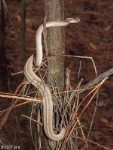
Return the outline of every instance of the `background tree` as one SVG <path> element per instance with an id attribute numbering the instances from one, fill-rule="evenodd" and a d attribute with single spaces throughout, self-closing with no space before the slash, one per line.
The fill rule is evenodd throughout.
<path id="1" fill-rule="evenodd" d="M 6 0 L 1 0 L 0 3 L 0 90 L 2 91 L 6 91 L 8 87 L 7 82 L 7 73 L 6 60 L 6 56 L 5 41 L 5 28 L 7 12 L 7 7 L 5 1 Z"/>

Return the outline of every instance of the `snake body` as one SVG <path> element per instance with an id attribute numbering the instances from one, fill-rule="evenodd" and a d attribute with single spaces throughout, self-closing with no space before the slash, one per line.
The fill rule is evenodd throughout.
<path id="1" fill-rule="evenodd" d="M 43 55 L 42 46 L 42 36 L 43 28 L 44 28 L 43 24 L 41 25 L 40 25 L 36 33 L 36 60 L 35 64 L 36 66 L 40 66 L 42 62 Z M 54 21 L 50 22 L 47 22 L 46 24 L 46 28 L 51 27 L 57 27 L 66 26 L 70 24 L 71 23 L 76 23 L 80 21 L 80 19 L 79 18 L 73 19 L 75 18 L 67 18 L 66 21 L 56 21 L 52 22 Z"/>
<path id="2" fill-rule="evenodd" d="M 49 87 L 43 82 L 42 81 L 33 71 L 33 66 L 34 56 L 32 55 L 27 61 L 25 65 L 24 72 L 25 76 L 29 83 L 30 83 L 38 89 L 42 95 L 43 99 L 43 107 L 44 125 L 44 130 L 48 138 L 55 141 L 59 141 L 60 140 L 64 137 L 65 133 L 65 128 L 61 128 L 63 129 L 59 132 L 61 133 L 56 134 L 53 129 L 53 105 L 51 93 Z M 40 25 L 40 26 L 37 31 L 36 36 L 36 52 L 35 65 L 39 67 L 40 66 L 41 66 L 43 56 L 42 45 L 42 39 L 43 25 Z M 46 23 L 46 27 L 51 27 L 66 26 L 71 23 L 75 23 L 79 22 L 79 18 L 75 19 L 71 18 L 69 18 L 65 21 L 49 22 Z"/>

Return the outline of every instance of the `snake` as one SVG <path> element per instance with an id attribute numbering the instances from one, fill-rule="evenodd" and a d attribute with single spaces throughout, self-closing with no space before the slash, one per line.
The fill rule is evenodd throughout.
<path id="1" fill-rule="evenodd" d="M 47 137 L 52 140 L 55 141 L 59 141 L 63 139 L 64 138 L 66 129 L 63 127 L 59 133 L 57 133 L 54 131 L 53 124 L 53 104 L 51 92 L 47 84 L 43 82 L 41 78 L 37 76 L 33 70 L 33 65 L 38 66 L 36 67 L 41 67 L 43 57 L 42 42 L 42 34 L 44 27 L 44 26 L 42 23 L 37 30 L 36 33 L 36 56 L 33 55 L 29 57 L 25 65 L 24 70 L 24 74 L 28 82 L 38 89 L 39 89 L 40 92 L 42 96 L 43 102 L 43 109 L 44 131 Z M 64 21 L 56 21 L 46 22 L 46 28 L 51 27 L 57 27 L 66 26 L 70 24 L 71 23 L 77 23 L 81 20 L 78 18 L 68 18 Z"/>

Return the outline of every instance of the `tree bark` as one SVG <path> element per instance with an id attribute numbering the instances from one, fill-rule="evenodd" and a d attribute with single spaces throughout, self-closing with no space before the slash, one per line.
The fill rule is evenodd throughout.
<path id="1" fill-rule="evenodd" d="M 49 57 L 48 58 L 48 79 L 51 84 L 54 85 L 54 81 L 55 81 L 57 86 L 59 89 L 59 90 L 63 90 L 64 88 L 64 61 L 62 57 L 60 55 L 64 54 L 65 49 L 64 44 L 65 35 L 64 32 L 64 27 L 52 27 L 50 28 L 46 28 L 47 32 L 47 34 L 45 34 L 44 35 L 44 44 L 46 52 L 50 55 L 48 56 L 53 56 L 54 55 L 53 59 L 49 59 Z M 63 21 L 64 19 L 64 1 L 62 0 L 46 0 L 44 1 L 45 7 L 45 14 L 46 22 L 51 21 Z M 56 146 L 56 142 L 50 140 L 46 140 L 45 135 L 42 134 L 42 149 L 45 150 L 54 150 Z M 35 144 L 35 148 L 36 146 L 38 150 L 39 145 L 38 140 L 38 134 L 36 134 L 35 136 L 34 134 Z M 34 132 L 35 134 L 36 129 L 35 125 L 34 127 L 33 125 Z M 49 146 L 48 144 L 49 142 Z M 45 36 L 46 35 L 46 38 Z"/>
<path id="2" fill-rule="evenodd" d="M 64 27 L 50 27 L 52 28 L 47 28 L 47 44 L 48 52 L 49 56 L 50 56 L 54 55 L 53 59 L 49 59 L 48 62 L 48 70 L 49 68 L 48 76 L 49 80 L 51 83 L 51 85 L 53 81 L 55 81 L 59 90 L 63 90 L 64 86 L 64 59 L 59 55 L 64 54 L 65 49 L 64 44 L 65 35 L 64 32 Z M 64 19 L 64 1 L 62 0 L 45 0 L 45 13 L 47 20 L 45 21 L 63 21 Z"/>
<path id="3" fill-rule="evenodd" d="M 21 28 L 20 41 L 20 46 L 22 53 L 22 65 L 23 67 L 26 61 L 26 52 L 25 39 L 26 25 L 26 0 L 22 0 L 21 3 Z"/>
<path id="4" fill-rule="evenodd" d="M 55 81 L 56 85 L 61 92 L 64 88 L 64 61 L 63 57 L 60 56 L 63 54 L 64 54 L 65 48 L 64 44 L 65 38 L 64 27 L 53 27 L 45 29 L 47 30 L 46 39 L 46 45 L 47 51 L 49 56 L 55 56 L 51 59 L 50 60 L 48 56 L 48 79 L 52 86 L 53 85 L 54 87 L 54 83 Z M 51 21 L 63 21 L 64 19 L 64 1 L 62 0 L 45 0 L 45 10 L 46 22 Z M 52 150 L 54 150 L 56 146 L 56 142 L 52 141 L 49 141 L 49 143 L 51 147 Z M 48 149 L 47 147 L 48 150 L 50 149 L 47 145 Z"/>

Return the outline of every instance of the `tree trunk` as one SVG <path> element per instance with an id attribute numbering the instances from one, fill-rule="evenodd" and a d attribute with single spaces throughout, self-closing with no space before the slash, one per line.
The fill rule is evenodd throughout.
<path id="1" fill-rule="evenodd" d="M 26 0 L 22 0 L 21 3 L 21 28 L 20 41 L 20 46 L 22 53 L 21 57 L 22 55 L 22 65 L 23 67 L 26 61 L 26 52 L 25 39 L 26 25 Z"/>
<path id="2" fill-rule="evenodd" d="M 49 56 L 50 56 L 54 55 L 53 59 L 48 59 L 48 79 L 51 84 L 54 85 L 54 81 L 55 81 L 57 86 L 59 89 L 59 90 L 63 90 L 64 88 L 64 61 L 62 57 L 59 55 L 64 54 L 65 47 L 64 46 L 64 27 L 52 27 L 46 29 L 47 31 L 47 36 L 45 37 L 46 34 L 44 34 L 44 42 L 46 52 L 48 52 Z M 64 4 L 63 0 L 45 0 L 45 14 L 46 22 L 51 21 L 59 21 L 64 20 Z M 45 137 L 46 136 L 42 134 L 42 149 L 45 150 L 54 150 L 56 146 L 56 142 L 49 140 L 47 141 Z M 38 134 L 35 135 L 36 129 L 37 129 L 35 125 L 34 124 L 33 129 L 34 137 L 35 149 L 38 149 L 39 145 Z M 49 145 L 48 147 L 48 143 L 49 141 Z"/>
<path id="3" fill-rule="evenodd" d="M 5 53 L 6 55 L 5 46 L 5 18 L 6 20 L 5 15 L 5 9 L 3 5 L 3 3 L 4 2 L 0 1 L 0 91 L 6 91 L 8 89 L 7 82 L 7 76 L 6 61 L 6 57 Z"/>
<path id="4" fill-rule="evenodd" d="M 49 69 L 48 76 L 49 80 L 51 83 L 51 85 L 53 81 L 55 81 L 59 90 L 63 90 L 64 86 L 64 59 L 59 55 L 64 54 L 65 49 L 64 44 L 64 37 L 65 39 L 64 32 L 64 27 L 50 27 L 52 28 L 47 28 L 47 43 L 48 53 L 50 56 L 54 55 L 58 55 L 52 58 L 54 59 L 49 59 L 48 64 Z M 45 0 L 45 13 L 47 20 L 45 21 L 63 21 L 64 19 L 64 1 L 62 0 Z"/>
<path id="5" fill-rule="evenodd" d="M 52 86 L 53 85 L 54 87 L 54 81 L 61 92 L 64 88 L 64 58 L 59 55 L 64 54 L 65 49 L 64 44 L 65 35 L 64 32 L 64 27 L 52 27 L 45 30 L 47 30 L 46 43 L 47 43 L 46 47 L 48 51 L 49 56 L 55 56 L 51 59 L 48 59 L 48 79 Z M 62 0 L 45 0 L 45 10 L 46 22 L 51 21 L 63 21 L 64 19 L 64 1 Z M 54 150 L 56 145 L 56 142 L 52 141 L 49 141 L 50 145 L 52 150 Z M 49 147 L 46 149 L 50 149 Z"/>

